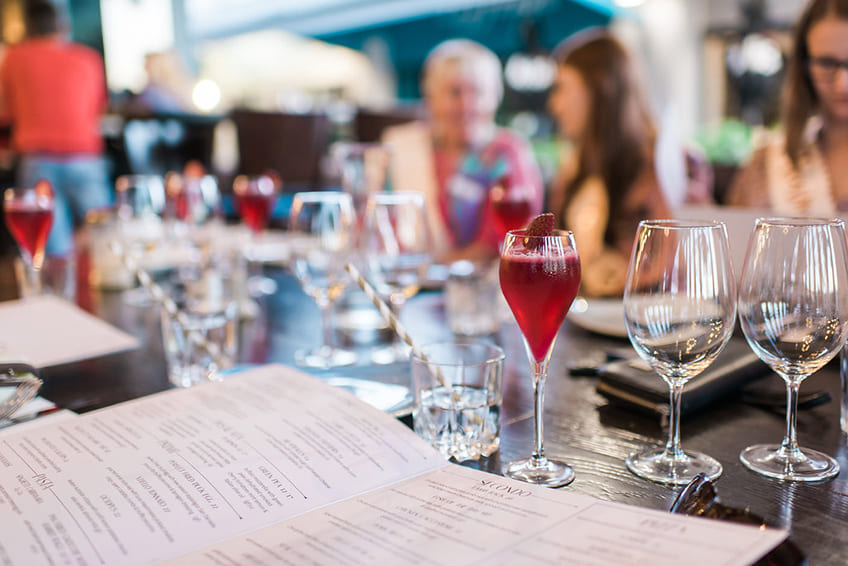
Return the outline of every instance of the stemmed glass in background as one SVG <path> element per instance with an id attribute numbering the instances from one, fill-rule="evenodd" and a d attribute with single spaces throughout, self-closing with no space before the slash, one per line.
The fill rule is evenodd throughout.
<path id="1" fill-rule="evenodd" d="M 41 295 L 41 270 L 44 264 L 45 248 L 53 220 L 54 206 L 54 193 L 49 181 L 39 180 L 34 187 L 16 188 L 9 188 L 4 191 L 4 208 L 6 223 L 20 250 L 27 274 L 29 294 Z"/>
<path id="2" fill-rule="evenodd" d="M 577 292 L 581 275 L 580 264 L 572 233 L 567 231 L 556 231 L 550 236 L 527 236 L 525 229 L 508 232 L 502 248 L 499 271 L 501 288 L 523 335 L 529 359 L 534 393 L 534 448 L 530 458 L 512 462 L 505 466 L 504 472 L 507 476 L 526 482 L 553 487 L 569 484 L 574 478 L 574 471 L 564 463 L 546 458 L 543 447 L 543 418 L 544 390 L 550 358 L 558 331 Z"/>
<path id="3" fill-rule="evenodd" d="M 512 177 L 508 175 L 504 175 L 494 184 L 489 194 L 495 228 L 502 238 L 511 230 L 516 230 L 526 226 L 533 216 L 533 196 L 528 187 L 515 186 Z"/>
<path id="4" fill-rule="evenodd" d="M 739 296 L 739 313 L 743 332 L 753 351 L 787 382 L 786 434 L 782 444 L 756 445 L 746 448 L 739 457 L 746 467 L 765 476 L 789 481 L 820 481 L 839 474 L 839 464 L 825 453 L 798 447 L 796 426 L 798 393 L 801 382 L 832 359 L 844 344 L 848 317 L 848 256 L 844 223 L 840 220 L 780 218 L 757 220 L 747 251 Z"/>
<path id="5" fill-rule="evenodd" d="M 356 143 L 341 142 L 334 144 L 331 152 L 339 173 L 341 185 L 344 191 L 351 195 L 357 216 L 358 228 L 363 224 L 367 200 L 370 194 L 387 191 L 389 182 L 390 164 L 390 153 L 387 147 L 379 143 Z"/>
<path id="6" fill-rule="evenodd" d="M 325 369 L 353 364 L 356 360 L 356 354 L 333 346 L 333 329 L 331 323 L 332 307 L 342 294 L 350 281 L 345 269 L 353 251 L 355 213 L 350 195 L 339 192 L 324 191 L 295 193 L 291 207 L 289 228 L 291 232 L 299 236 L 292 255 L 292 269 L 305 292 L 315 300 L 322 313 L 323 344 L 313 351 L 300 351 L 296 353 L 296 362 L 302 366 Z"/>
<path id="7" fill-rule="evenodd" d="M 249 229 L 251 236 L 251 241 L 246 252 L 247 259 L 255 265 L 259 265 L 262 260 L 260 246 L 263 235 L 267 228 L 281 188 L 281 183 L 278 177 L 269 174 L 256 176 L 239 175 L 234 179 L 233 186 L 238 212 L 243 222 Z M 260 274 L 253 274 L 248 281 L 248 287 L 252 295 L 266 295 L 273 294 L 276 290 L 276 284 L 272 279 L 265 277 Z"/>
<path id="8" fill-rule="evenodd" d="M 669 437 L 664 449 L 651 448 L 630 455 L 626 460 L 627 468 L 637 476 L 657 482 L 678 485 L 686 484 L 700 472 L 715 480 L 722 472 L 722 465 L 710 456 L 696 452 L 682 450 L 680 443 L 680 403 L 683 387 L 690 379 L 705 370 L 715 359 L 731 337 L 736 315 L 736 293 L 726 229 L 723 223 L 667 220 L 641 221 L 637 231 L 624 293 L 625 321 L 629 337 L 638 355 L 650 365 L 668 385 L 670 390 Z"/>
<path id="9" fill-rule="evenodd" d="M 424 208 L 424 195 L 416 192 L 396 192 L 392 193 L 374 193 L 369 196 L 366 207 L 363 230 L 360 236 L 360 245 L 366 267 L 366 273 L 377 291 L 398 315 L 408 299 L 417 294 L 430 262 L 430 240 Z M 391 347 L 375 350 L 371 360 L 379 364 L 388 364 L 408 359 L 409 355 L 406 347 L 396 336 Z"/>

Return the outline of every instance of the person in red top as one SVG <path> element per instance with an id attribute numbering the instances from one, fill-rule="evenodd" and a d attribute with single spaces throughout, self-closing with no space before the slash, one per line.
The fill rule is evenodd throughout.
<path id="1" fill-rule="evenodd" d="M 53 225 L 47 246 L 47 254 L 66 255 L 73 249 L 73 227 L 82 221 L 87 209 L 109 205 L 110 193 L 99 122 L 107 104 L 107 92 L 102 60 L 95 51 L 64 39 L 56 9 L 49 3 L 37 0 L 26 4 L 27 37 L 24 41 L 7 49 L 0 67 L 0 114 L 12 124 L 12 146 L 20 157 L 16 182 L 22 186 L 32 186 L 40 179 L 50 180 L 56 195 Z"/>

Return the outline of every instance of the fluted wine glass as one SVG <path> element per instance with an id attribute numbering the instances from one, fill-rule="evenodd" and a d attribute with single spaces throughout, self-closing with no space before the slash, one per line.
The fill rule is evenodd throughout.
<path id="1" fill-rule="evenodd" d="M 530 235 L 527 230 L 508 231 L 500 256 L 499 275 L 502 292 L 521 330 L 530 364 L 534 395 L 534 445 L 530 457 L 506 464 L 502 472 L 513 479 L 550 487 L 558 487 L 569 484 L 574 479 L 574 470 L 563 462 L 547 458 L 543 445 L 543 423 L 544 391 L 550 358 L 559 329 L 577 292 L 581 277 L 580 262 L 572 232 L 555 229 L 550 235 Z"/>
<path id="2" fill-rule="evenodd" d="M 353 252 L 355 235 L 355 213 L 350 195 L 333 191 L 295 193 L 291 207 L 289 227 L 291 232 L 298 235 L 298 241 L 292 253 L 292 268 L 304 291 L 317 303 L 322 312 L 323 343 L 318 349 L 296 352 L 296 362 L 301 366 L 324 369 L 354 364 L 357 358 L 356 353 L 334 347 L 332 320 L 332 308 L 350 282 L 345 267 Z"/>
<path id="3" fill-rule="evenodd" d="M 799 447 L 796 426 L 798 393 L 801 382 L 822 367 L 836 355 L 843 345 L 848 327 L 848 263 L 845 227 L 842 220 L 819 219 L 778 218 L 757 220 L 747 251 L 739 295 L 739 313 L 742 330 L 753 351 L 785 381 L 787 388 L 786 432 L 782 444 L 752 445 L 741 452 L 740 459 L 745 466 L 757 473 L 780 480 L 799 481 L 819 481 L 836 476 L 840 471 L 837 461 L 821 452 Z"/>
<path id="4" fill-rule="evenodd" d="M 404 304 L 418 292 L 431 259 L 430 250 L 430 241 L 424 206 L 424 194 L 416 192 L 382 192 L 369 195 L 366 206 L 364 227 L 359 239 L 367 274 L 377 291 L 398 315 Z M 407 360 L 409 356 L 406 346 L 396 337 L 391 346 L 375 350 L 371 360 L 378 364 L 386 364 Z"/>
<path id="5" fill-rule="evenodd" d="M 670 393 L 669 436 L 664 449 L 650 448 L 629 455 L 626 461 L 627 468 L 637 476 L 656 482 L 674 485 L 685 485 L 700 472 L 715 480 L 722 472 L 721 463 L 706 454 L 682 450 L 680 442 L 680 402 L 684 385 L 713 362 L 731 337 L 736 315 L 736 287 L 724 223 L 668 220 L 650 220 L 639 223 L 630 262 L 624 294 L 625 319 L 628 335 L 638 355 L 651 366 L 668 385 Z"/>

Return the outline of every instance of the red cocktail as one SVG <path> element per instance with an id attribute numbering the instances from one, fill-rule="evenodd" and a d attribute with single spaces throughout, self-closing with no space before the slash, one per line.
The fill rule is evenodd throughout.
<path id="1" fill-rule="evenodd" d="M 501 257 L 500 278 L 502 291 L 516 319 L 531 352 L 537 361 L 544 360 L 553 343 L 557 333 L 578 290 L 581 272 L 579 259 L 575 249 L 563 250 L 561 254 L 551 257 L 544 254 L 513 247 Z"/>
<path id="2" fill-rule="evenodd" d="M 578 290 L 581 273 L 579 258 L 571 232 L 552 229 L 553 215 L 542 215 L 533 222 L 527 230 L 508 231 L 501 254 L 500 273 L 501 289 L 525 339 L 534 386 L 535 444 L 531 457 L 507 464 L 503 470 L 507 476 L 526 482 L 554 487 L 565 485 L 573 481 L 574 471 L 566 464 L 545 458 L 543 446 L 543 394 L 549 361 L 557 333 Z"/>
<path id="3" fill-rule="evenodd" d="M 245 225 L 256 235 L 260 234 L 267 226 L 278 194 L 278 184 L 272 176 L 262 176 L 251 178 L 244 176 L 238 176 L 234 182 L 234 191 L 237 201 L 238 211 Z"/>
<path id="4" fill-rule="evenodd" d="M 53 219 L 54 201 L 54 194 L 49 182 L 41 179 L 33 188 L 8 188 L 4 193 L 4 207 L 6 222 L 9 230 L 21 249 L 23 259 L 27 268 L 31 293 L 40 294 L 40 271 L 43 264 L 45 248 Z"/>
<path id="5" fill-rule="evenodd" d="M 532 206 L 530 200 L 492 200 L 493 218 L 495 227 L 499 234 L 505 234 L 511 230 L 515 230 L 524 227 L 532 216 Z"/>

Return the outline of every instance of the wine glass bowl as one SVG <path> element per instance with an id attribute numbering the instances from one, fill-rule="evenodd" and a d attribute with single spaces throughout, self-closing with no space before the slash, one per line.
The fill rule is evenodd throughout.
<path id="1" fill-rule="evenodd" d="M 356 353 L 334 347 L 333 330 L 331 323 L 332 308 L 350 282 L 345 267 L 353 251 L 355 215 L 351 197 L 345 193 L 329 191 L 295 193 L 291 207 L 289 225 L 290 231 L 299 237 L 292 254 L 292 269 L 306 294 L 316 302 L 322 313 L 323 344 L 315 350 L 298 351 L 295 356 L 298 364 L 302 366 L 323 369 L 350 365 L 356 362 Z"/>
<path id="2" fill-rule="evenodd" d="M 367 200 L 363 230 L 360 236 L 360 247 L 364 257 L 366 272 L 376 290 L 398 315 L 405 302 L 418 292 L 431 260 L 429 233 L 425 214 L 423 194 L 415 192 L 401 192 L 387 193 L 372 193 Z M 376 364 L 387 364 L 408 359 L 408 350 L 396 337 L 391 347 L 374 351 L 372 359 Z"/>
<path id="3" fill-rule="evenodd" d="M 41 270 L 43 266 L 46 246 L 53 220 L 54 208 L 54 193 L 49 181 L 42 179 L 32 187 L 8 188 L 4 191 L 4 211 L 7 227 L 20 248 L 22 258 L 26 268 L 30 292 L 36 295 L 41 294 Z"/>
<path id="4" fill-rule="evenodd" d="M 233 191 L 235 195 L 239 214 L 243 222 L 249 229 L 254 236 L 258 236 L 267 228 L 277 198 L 279 194 L 281 182 L 271 174 L 252 177 L 244 175 L 240 175 L 235 178 L 233 184 Z"/>
<path id="5" fill-rule="evenodd" d="M 661 483 L 684 486 L 700 472 L 715 480 L 722 472 L 722 465 L 711 457 L 697 452 L 683 451 L 680 445 L 680 399 L 684 385 L 710 365 L 724 348 L 732 334 L 736 313 L 735 284 L 725 226 L 718 222 L 657 220 L 641 222 L 638 227 L 624 291 L 625 321 L 629 338 L 639 356 L 650 365 L 668 385 L 670 393 L 669 437 L 664 449 L 650 448 L 630 454 L 626 460 L 627 468 L 637 476 Z"/>
<path id="6" fill-rule="evenodd" d="M 550 358 L 558 331 L 577 292 L 581 275 L 580 263 L 572 232 L 556 230 L 549 236 L 528 236 L 525 230 L 509 231 L 502 247 L 499 270 L 501 289 L 522 333 L 529 360 L 534 393 L 534 448 L 529 458 L 508 463 L 504 468 L 505 475 L 521 481 L 551 487 L 567 485 L 574 479 L 574 471 L 564 463 L 546 457 L 543 445 L 543 417 L 544 389 Z"/>
<path id="7" fill-rule="evenodd" d="M 753 351 L 783 379 L 787 387 L 786 433 L 782 443 L 749 446 L 740 455 L 741 462 L 754 472 L 776 479 L 792 481 L 819 481 L 831 478 L 839 473 L 839 465 L 833 458 L 821 452 L 799 447 L 796 428 L 798 392 L 801 382 L 829 362 L 844 345 L 848 318 L 848 254 L 844 221 L 825 219 L 774 218 L 757 220 L 748 248 L 739 292 L 739 313 L 742 330 Z"/>

